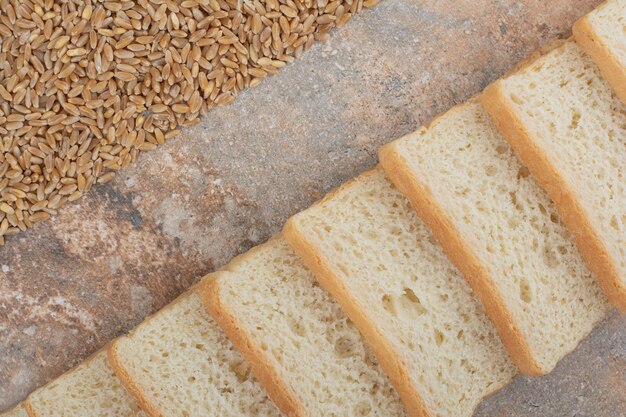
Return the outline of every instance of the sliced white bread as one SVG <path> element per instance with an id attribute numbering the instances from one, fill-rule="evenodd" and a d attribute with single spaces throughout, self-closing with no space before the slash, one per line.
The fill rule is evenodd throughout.
<path id="1" fill-rule="evenodd" d="M 604 77 L 612 86 L 622 101 L 626 104 L 626 0 L 608 0 L 591 12 L 576 22 L 573 27 L 573 33 L 576 41 L 593 59 L 598 66 Z"/>
<path id="2" fill-rule="evenodd" d="M 107 362 L 107 354 L 105 349 L 99 351 L 72 370 L 64 374 L 31 394 L 24 403 L 29 415 L 35 417 L 141 417 L 145 415 L 133 398 L 126 391 Z"/>
<path id="3" fill-rule="evenodd" d="M 204 309 L 194 286 L 172 303 L 145 321 L 128 335 L 115 341 L 108 350 L 110 362 L 122 382 L 135 397 L 143 409 L 152 417 L 239 416 L 261 417 L 266 416 L 278 417 L 280 414 L 251 373 L 249 365 L 235 349 Z"/>
<path id="4" fill-rule="evenodd" d="M 252 365 L 253 370 L 273 400 L 285 415 L 317 417 L 332 416 L 405 416 L 403 406 L 389 380 L 356 328 L 326 291 L 320 288 L 313 276 L 283 238 L 276 237 L 240 256 L 226 266 L 225 270 L 208 276 L 201 286 L 202 297 L 208 310 L 236 347 Z"/>
<path id="5" fill-rule="evenodd" d="M 4 411 L 4 412 L 0 413 L 0 417 L 29 417 L 23 404 L 24 403 L 21 403 L 10 409 Z"/>
<path id="6" fill-rule="evenodd" d="M 521 372 L 531 376 L 548 373 L 564 355 L 575 348 L 578 343 L 606 313 L 607 305 L 604 295 L 584 263 L 566 228 L 561 224 L 553 203 L 521 164 L 478 102 L 473 100 L 439 117 L 428 127 L 386 145 L 380 152 L 381 163 L 394 184 L 408 196 L 417 212 L 429 227 L 446 252 L 480 297 L 490 317 Z"/>
<path id="7" fill-rule="evenodd" d="M 412 416 L 470 416 L 481 399 L 509 382 L 516 371 L 484 310 L 463 278 L 449 261 L 403 195 L 396 190 L 378 167 L 353 180 L 308 209 L 292 217 L 285 226 L 284 235 L 322 285 L 332 294 L 372 347 L 381 364 L 395 385 L 408 413 Z"/>
<path id="8" fill-rule="evenodd" d="M 526 166 L 554 201 L 565 224 L 573 233 L 581 253 L 599 281 L 610 300 L 626 312 L 626 105 L 621 103 L 592 60 L 576 43 L 570 41 L 545 54 L 523 68 L 517 73 L 488 86 L 482 101 L 495 123 Z"/>

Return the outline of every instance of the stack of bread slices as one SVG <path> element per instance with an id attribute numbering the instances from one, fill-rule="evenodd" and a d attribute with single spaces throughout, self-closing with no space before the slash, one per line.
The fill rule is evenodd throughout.
<path id="1" fill-rule="evenodd" d="M 626 0 L 610 0 L 574 25 L 574 38 L 538 55 L 476 97 L 438 117 L 432 124 L 382 147 L 379 166 L 348 183 L 288 221 L 282 234 L 232 261 L 120 339 L 79 366 L 36 392 L 2 416 L 150 416 L 154 417 L 227 416 L 417 416 L 469 417 L 484 397 L 508 384 L 517 373 L 536 376 L 546 374 L 591 331 L 613 305 L 626 311 Z"/>

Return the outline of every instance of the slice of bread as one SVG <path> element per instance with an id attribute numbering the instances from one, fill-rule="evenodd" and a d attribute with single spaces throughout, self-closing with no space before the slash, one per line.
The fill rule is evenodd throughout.
<path id="1" fill-rule="evenodd" d="M 19 403 L 19 404 L 12 408 L 0 413 L 0 417 L 29 417 L 27 412 L 23 404 L 24 403 Z"/>
<path id="2" fill-rule="evenodd" d="M 216 273 L 203 281 L 201 293 L 208 310 L 233 342 L 236 348 L 243 353 L 271 397 L 285 415 L 318 417 L 331 416 L 406 416 L 397 394 L 369 347 L 365 343 L 358 331 L 327 292 L 318 286 L 312 273 L 308 271 L 284 239 L 277 237 L 237 258 L 225 267 L 226 271 Z"/>
<path id="3" fill-rule="evenodd" d="M 482 300 L 486 310 L 521 372 L 530 375 L 545 374 L 588 333 L 607 311 L 607 304 L 601 290 L 585 265 L 567 230 L 560 222 L 553 203 L 521 164 L 478 102 L 472 100 L 438 117 L 431 125 L 383 147 L 380 153 L 381 162 L 392 181 L 408 196 L 416 210 Z"/>
<path id="4" fill-rule="evenodd" d="M 488 86 L 482 101 L 495 123 L 533 175 L 554 201 L 565 224 L 572 231 L 583 256 L 599 281 L 608 297 L 616 305 L 626 312 L 626 108 L 603 78 L 597 67 L 575 42 L 570 41 L 537 59 L 517 73 Z"/>
<path id="5" fill-rule="evenodd" d="M 612 86 L 622 101 L 626 104 L 626 0 L 608 0 L 593 11 L 576 22 L 573 27 L 573 33 L 576 41 L 593 59 L 606 79 Z"/>
<path id="6" fill-rule="evenodd" d="M 251 373 L 249 365 L 235 349 L 204 309 L 200 298 L 196 291 L 197 287 L 193 287 L 169 305 L 145 321 L 128 335 L 115 341 L 108 350 L 110 362 L 119 378 L 150 416 L 156 417 L 235 416 L 269 416 L 278 417 L 280 414 Z"/>
<path id="7" fill-rule="evenodd" d="M 284 235 L 319 281 L 337 300 L 367 340 L 398 391 L 408 413 L 413 416 L 470 416 L 483 397 L 507 384 L 515 374 L 515 369 L 480 303 L 474 296 L 470 288 L 434 241 L 430 233 L 411 208 L 407 199 L 393 187 L 379 167 L 346 184 L 310 208 L 292 217 L 285 226 Z"/>
<path id="8" fill-rule="evenodd" d="M 35 417 L 141 417 L 145 415 L 133 398 L 126 391 L 107 362 L 106 350 L 102 349 L 72 370 L 64 374 L 31 394 L 24 403 L 29 415 Z"/>

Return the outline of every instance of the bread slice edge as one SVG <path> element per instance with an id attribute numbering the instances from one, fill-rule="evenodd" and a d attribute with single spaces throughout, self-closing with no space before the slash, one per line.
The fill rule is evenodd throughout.
<path id="1" fill-rule="evenodd" d="M 199 294 L 205 309 L 212 317 L 234 346 L 250 364 L 253 372 L 271 399 L 284 415 L 290 417 L 304 417 L 308 415 L 292 389 L 280 375 L 272 364 L 270 359 L 265 355 L 260 347 L 256 345 L 246 333 L 236 316 L 223 301 L 221 295 L 221 280 L 229 279 L 229 273 L 224 271 L 218 271 L 203 278 L 199 288 Z"/>
<path id="2" fill-rule="evenodd" d="M 134 380 L 126 366 L 118 348 L 120 343 L 127 338 L 131 337 L 134 333 L 142 324 L 154 319 L 159 315 L 165 313 L 174 306 L 190 297 L 193 292 L 197 290 L 198 285 L 195 284 L 173 301 L 147 318 L 141 323 L 127 334 L 111 342 L 107 350 L 107 357 L 110 365 L 123 386 L 136 401 L 140 408 L 150 417 L 166 417 L 159 411 L 159 407 L 148 399 L 143 392 L 143 388 L 140 383 Z"/>
<path id="3" fill-rule="evenodd" d="M 437 203 L 432 195 L 414 175 L 411 171 L 406 160 L 401 156 L 397 148 L 400 143 L 396 141 L 383 146 L 379 152 L 379 159 L 388 177 L 397 188 L 408 198 L 413 208 L 428 227 L 448 258 L 454 263 L 480 300 L 488 316 L 494 325 L 503 343 L 512 359 L 522 374 L 533 376 L 542 375 L 550 371 L 542 368 L 534 358 L 522 331 L 511 315 L 485 267 L 467 245 L 444 211 Z M 438 122 L 435 118 L 431 126 Z"/>
<path id="4" fill-rule="evenodd" d="M 36 412 L 32 406 L 28 401 L 28 399 L 26 399 L 23 404 L 24 409 L 25 409 L 28 416 L 31 417 L 40 417 Z"/>
<path id="5" fill-rule="evenodd" d="M 144 395 L 140 386 L 134 381 L 129 372 L 124 365 L 120 354 L 117 348 L 117 346 L 123 337 L 112 342 L 107 350 L 107 358 L 111 367 L 123 386 L 127 391 L 135 400 L 141 409 L 150 417 L 163 417 L 156 406 L 151 403 Z"/>
<path id="6" fill-rule="evenodd" d="M 534 142 L 530 133 L 525 127 L 522 121 L 517 117 L 505 95 L 501 79 L 487 87 L 482 96 L 481 101 L 483 106 L 498 129 L 509 143 L 518 157 L 553 201 L 564 224 L 572 233 L 575 242 L 586 264 L 593 273 L 609 300 L 622 311 L 626 312 L 626 285 L 621 281 L 618 268 L 612 261 L 609 252 L 594 228 L 585 210 L 576 197 L 573 185 L 569 184 L 538 145 Z"/>
<path id="7" fill-rule="evenodd" d="M 28 417 L 32 416 L 28 413 L 28 411 L 24 402 L 23 401 L 19 403 L 18 403 L 11 407 L 0 412 L 0 417 L 7 417 L 11 414 L 21 414 L 25 413 Z"/>
<path id="8" fill-rule="evenodd" d="M 593 60 L 599 68 L 603 76 L 610 84 L 622 102 L 626 103 L 626 68 L 612 52 L 608 46 L 602 41 L 602 37 L 597 35 L 589 18 L 589 15 L 585 15 L 574 23 L 572 30 L 573 34 L 575 40 L 584 51 L 591 56 Z M 594 10 L 595 11 L 607 5 L 607 1 Z"/>
<path id="9" fill-rule="evenodd" d="M 0 417 L 7 417 L 10 415 L 25 414 L 30 417 L 30 415 L 28 412 L 24 403 L 24 401 L 22 401 L 2 411 L 0 411 Z"/>
<path id="10" fill-rule="evenodd" d="M 433 413 L 428 410 L 418 390 L 410 380 L 410 372 L 402 361 L 401 356 L 385 339 L 381 331 L 366 314 L 367 309 L 362 306 L 350 293 L 348 289 L 341 281 L 339 272 L 334 269 L 324 255 L 316 250 L 314 242 L 301 233 L 292 217 L 286 223 L 283 229 L 282 234 L 292 248 L 301 258 L 306 267 L 314 274 L 316 279 L 324 289 L 330 293 L 357 328 L 373 351 L 383 369 L 389 377 L 394 387 L 398 393 L 409 417 L 434 417 Z M 318 204 L 329 199 L 354 182 L 362 180 L 367 176 L 376 173 L 376 167 L 345 183 L 337 189 L 326 195 Z"/>
<path id="11" fill-rule="evenodd" d="M 79 368 L 83 367 L 88 366 L 91 361 L 95 359 L 98 355 L 103 353 L 108 356 L 108 349 L 110 349 L 115 340 L 102 347 L 86 358 L 84 360 L 74 367 L 55 378 L 43 386 L 32 392 L 22 403 L 29 417 L 45 417 L 39 414 L 38 414 L 36 409 L 32 403 L 32 396 L 41 390 L 45 389 L 48 385 L 62 378 L 66 375 L 76 372 Z M 111 366 L 110 361 L 108 366 Z"/>

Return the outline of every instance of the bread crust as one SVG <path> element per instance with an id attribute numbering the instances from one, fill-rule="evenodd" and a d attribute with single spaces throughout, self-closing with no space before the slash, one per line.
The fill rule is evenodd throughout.
<path id="1" fill-rule="evenodd" d="M 113 341 L 109 346 L 107 350 L 107 357 L 110 365 L 121 383 L 136 401 L 140 408 L 150 417 L 167 417 L 159 411 L 159 407 L 151 402 L 143 393 L 142 387 L 136 383 L 124 365 L 122 358 L 118 349 L 119 341 L 126 337 L 131 337 L 135 330 L 133 330 L 127 335 Z M 145 319 L 142 324 L 152 319 L 157 315 L 167 311 L 177 304 L 183 301 L 192 294 L 192 292 L 197 290 L 197 284 L 195 284 L 169 304 L 151 316 Z"/>
<path id="2" fill-rule="evenodd" d="M 24 405 L 23 405 L 26 412 L 29 417 L 40 417 L 36 412 L 32 406 L 28 401 L 28 399 L 24 401 Z"/>
<path id="3" fill-rule="evenodd" d="M 119 340 L 114 340 L 107 350 L 107 358 L 116 375 L 124 387 L 135 400 L 141 409 L 150 417 L 163 417 L 156 406 L 149 401 L 142 392 L 141 388 L 135 382 L 123 365 L 117 346 Z"/>
<path id="4" fill-rule="evenodd" d="M 611 260 L 610 253 L 599 235 L 592 225 L 590 217 L 576 197 L 573 184 L 569 184 L 538 144 L 533 140 L 532 136 L 518 117 L 506 98 L 502 86 L 502 81 L 497 81 L 486 89 L 482 97 L 482 104 L 496 126 L 510 144 L 515 152 L 533 176 L 554 202 L 558 212 L 567 228 L 571 231 L 582 256 L 589 268 L 593 273 L 609 300 L 621 310 L 626 312 L 626 285 L 621 281 L 618 268 Z"/>
<path id="5" fill-rule="evenodd" d="M 80 364 L 64 373 L 47 384 L 30 394 L 28 398 L 22 403 L 29 417 L 42 417 L 37 412 L 31 401 L 34 394 L 60 378 L 72 374 L 78 370 L 78 368 L 89 366 L 89 363 L 98 355 L 109 349 L 115 341 L 110 344 L 103 347 L 93 353 Z"/>
<path id="6" fill-rule="evenodd" d="M 612 52 L 610 49 L 595 32 L 588 15 L 586 15 L 575 22 L 572 29 L 575 41 L 581 46 L 584 51 L 590 55 L 600 70 L 603 76 L 610 84 L 622 102 L 626 103 L 626 68 Z M 608 6 L 609 0 L 607 0 L 595 10 Z"/>
<path id="7" fill-rule="evenodd" d="M 24 407 L 29 417 L 39 417 L 38 415 L 30 403 L 29 403 L 27 399 L 24 403 Z"/>
<path id="8" fill-rule="evenodd" d="M 0 413 L 0 417 L 8 417 L 10 413 L 11 414 L 15 412 L 21 414 L 19 410 L 21 408 L 23 409 L 26 414 L 30 417 L 31 417 L 31 414 L 29 414 L 26 406 L 24 402 L 16 404 L 12 407 L 1 412 Z"/>
<path id="9" fill-rule="evenodd" d="M 383 333 L 367 315 L 368 309 L 363 306 L 352 295 L 340 278 L 340 272 L 335 270 L 325 256 L 317 251 L 313 242 L 299 231 L 292 218 L 286 222 L 283 231 L 283 236 L 302 259 L 307 268 L 313 272 L 320 285 L 334 297 L 346 314 L 359 330 L 374 352 L 381 366 L 386 372 L 399 395 L 407 413 L 411 417 L 434 417 L 435 415 L 428 410 L 417 388 L 410 379 L 410 372 L 401 359 L 401 354 L 395 350 L 383 335 Z M 360 176 L 346 183 L 334 191 L 326 195 L 318 204 L 332 198 L 343 189 L 351 186 L 352 182 L 361 181 L 366 177 L 375 173 L 378 168 L 374 168 L 364 173 Z"/>
<path id="10" fill-rule="evenodd" d="M 496 328 L 504 345 L 521 373 L 534 376 L 545 374 L 546 370 L 542 369 L 535 359 L 521 329 L 510 313 L 503 299 L 486 268 L 466 243 L 445 212 L 436 202 L 432 194 L 414 175 L 404 159 L 398 153 L 396 149 L 397 143 L 393 142 L 382 147 L 379 152 L 379 158 L 388 177 L 394 184 L 409 200 L 412 206 L 419 216 L 430 229 L 448 257 L 460 271 L 481 301 L 488 316 Z M 436 118 L 430 126 L 438 122 Z"/>
<path id="11" fill-rule="evenodd" d="M 20 413 L 18 408 L 22 408 L 26 414 L 30 417 L 32 417 L 32 415 L 28 413 L 28 411 L 25 403 L 24 402 L 16 404 L 12 407 L 1 412 L 0 413 L 0 417 L 10 416 L 8 415 L 15 412 L 16 412 Z"/>
<path id="12" fill-rule="evenodd" d="M 237 319 L 237 315 L 231 311 L 221 298 L 220 285 L 221 280 L 228 279 L 228 272 L 217 272 L 204 277 L 199 288 L 201 298 L 206 311 L 210 314 L 227 336 L 235 347 L 250 364 L 253 371 L 270 398 L 284 415 L 290 417 L 307 417 L 306 409 L 301 403 L 293 390 L 279 374 L 260 346 L 256 346 L 248 336 L 243 327 Z"/>

